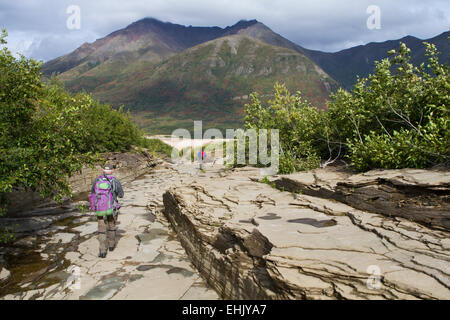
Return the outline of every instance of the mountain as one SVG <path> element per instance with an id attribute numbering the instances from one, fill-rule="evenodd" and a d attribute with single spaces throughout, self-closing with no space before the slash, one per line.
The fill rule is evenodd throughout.
<path id="1" fill-rule="evenodd" d="M 426 48 L 423 42 L 427 42 L 435 45 L 440 53 L 439 58 L 441 63 L 450 63 L 450 57 L 448 53 L 450 52 L 450 32 L 445 32 L 433 38 L 422 40 L 412 36 L 407 36 L 397 40 L 391 40 L 383 42 L 357 46 L 352 48 L 333 53 L 307 49 L 288 40 L 277 34 L 261 23 L 253 24 L 250 28 L 240 30 L 239 34 L 247 34 L 252 37 L 259 39 L 269 44 L 294 50 L 308 57 L 314 62 L 343 87 L 350 90 L 357 80 L 357 76 L 362 77 L 367 77 L 373 70 L 375 66 L 375 61 L 380 61 L 388 56 L 387 52 L 393 49 L 398 49 L 401 42 L 405 43 L 411 50 L 411 60 L 413 64 L 418 66 L 423 62 L 427 63 Z"/>
<path id="2" fill-rule="evenodd" d="M 108 83 L 96 88 L 95 93 L 100 100 L 116 105 L 122 104 L 137 112 L 143 112 L 145 116 L 153 115 L 148 122 L 140 117 L 138 121 L 144 127 L 162 126 L 155 121 L 154 116 L 158 115 L 158 120 L 174 118 L 188 122 L 196 118 L 206 120 L 206 126 L 220 124 L 220 127 L 233 126 L 240 123 L 243 116 L 243 103 L 248 102 L 248 94 L 255 90 L 264 95 L 271 94 L 275 81 L 283 81 L 291 90 L 300 89 L 314 103 L 319 106 L 325 106 L 329 92 L 337 88 L 337 83 L 327 75 L 309 59 L 293 50 L 269 45 L 259 40 L 239 34 L 219 38 L 191 48 L 157 65 L 145 67 L 137 71 L 123 73 L 112 83 Z M 75 82 L 69 82 L 73 87 Z"/>
<path id="3" fill-rule="evenodd" d="M 433 38 L 422 40 L 412 36 L 407 36 L 397 40 L 391 40 L 383 42 L 357 46 L 352 48 L 333 53 L 324 52 L 315 50 L 309 50 L 286 39 L 280 35 L 275 33 L 270 29 L 261 23 L 256 23 L 249 27 L 238 31 L 239 34 L 245 34 L 269 44 L 294 50 L 308 57 L 343 87 L 350 90 L 357 80 L 357 76 L 362 77 L 366 77 L 371 74 L 375 66 L 375 61 L 380 61 L 388 56 L 387 52 L 393 49 L 398 49 L 401 42 L 406 44 L 411 50 L 411 60 L 414 65 L 418 66 L 423 62 L 427 63 L 426 49 L 424 41 L 435 45 L 440 53 L 439 58 L 441 63 L 450 63 L 450 57 L 448 53 L 450 52 L 450 32 L 445 32 Z"/>
<path id="4" fill-rule="evenodd" d="M 292 92 L 299 90 L 318 107 L 325 108 L 329 93 L 337 88 L 338 84 L 317 65 L 303 54 L 296 45 L 280 36 L 258 21 L 241 21 L 227 28 L 211 27 L 186 27 L 149 18 L 134 23 L 90 44 L 85 44 L 70 54 L 48 62 L 42 67 L 46 76 L 56 72 L 68 89 L 74 91 L 85 90 L 92 93 L 95 97 L 116 107 L 123 105 L 132 112 L 140 125 L 154 132 L 168 133 L 182 125 L 192 126 L 192 120 L 204 120 L 204 127 L 230 128 L 242 125 L 243 113 L 243 104 L 247 103 L 249 93 L 256 91 L 268 98 L 276 81 L 283 81 Z"/>
<path id="5" fill-rule="evenodd" d="M 392 40 L 379 43 L 371 43 L 359 46 L 333 53 L 328 53 L 319 51 L 304 49 L 298 49 L 322 68 L 326 72 L 344 87 L 350 89 L 356 82 L 356 76 L 367 77 L 373 70 L 375 66 L 375 61 L 380 61 L 388 56 L 387 52 L 393 49 L 397 49 L 402 41 L 411 49 L 411 59 L 413 64 L 418 66 L 423 62 L 427 62 L 425 47 L 424 42 L 435 44 L 440 54 L 439 58 L 441 63 L 449 63 L 450 42 L 448 39 L 450 32 L 445 32 L 430 39 L 422 40 L 415 37 L 409 36 L 396 40 Z"/>
<path id="6" fill-rule="evenodd" d="M 450 52 L 450 32 L 445 32 L 433 38 L 422 40 L 412 36 L 407 36 L 397 40 L 391 40 L 383 42 L 357 46 L 352 48 L 333 53 L 307 49 L 288 40 L 277 34 L 261 23 L 256 23 L 250 27 L 239 31 L 238 34 L 247 34 L 252 37 L 259 39 L 269 44 L 294 50 L 308 57 L 314 62 L 343 87 L 350 90 L 355 83 L 358 77 L 367 77 L 373 70 L 375 66 L 375 61 L 380 61 L 388 56 L 387 52 L 393 49 L 398 49 L 401 42 L 406 44 L 411 50 L 411 60 L 414 65 L 418 66 L 423 62 L 427 63 L 426 48 L 423 42 L 427 42 L 435 45 L 440 53 L 439 58 L 441 63 L 450 63 L 450 57 L 448 53 Z"/>
<path id="7" fill-rule="evenodd" d="M 369 44 L 331 53 L 306 49 L 284 38 L 257 20 L 243 20 L 230 27 L 189 27 L 157 20 L 153 18 L 145 18 L 92 43 L 86 43 L 73 52 L 45 63 L 42 70 L 47 77 L 54 73 L 65 83 L 67 88 L 73 91 L 85 90 L 92 93 L 95 97 L 116 107 L 123 105 L 132 112 L 136 120 L 141 126 L 158 133 L 167 133 L 181 125 L 190 125 L 194 119 L 203 119 L 207 127 L 234 127 L 242 125 L 243 105 L 248 102 L 249 93 L 256 91 L 268 100 L 275 80 L 284 82 L 292 92 L 299 90 L 318 107 L 325 108 L 328 95 L 339 86 L 350 89 L 356 81 L 357 76 L 365 77 L 373 71 L 374 63 L 387 57 L 387 51 L 397 48 L 402 41 L 412 50 L 412 62 L 417 65 L 426 61 L 424 41 L 435 44 L 440 52 L 441 62 L 449 62 L 449 31 L 430 39 L 423 40 L 410 36 L 401 39 Z"/>
<path id="8" fill-rule="evenodd" d="M 224 29 L 217 27 L 189 27 L 160 21 L 153 18 L 146 18 L 131 24 L 125 28 L 114 32 L 101 39 L 99 39 L 92 44 L 86 43 L 70 54 L 52 60 L 44 64 L 42 70 L 45 75 L 49 75 L 53 73 L 63 73 L 77 67 L 82 71 L 84 66 L 84 68 L 108 61 L 110 63 L 128 63 L 137 61 L 142 62 L 155 62 L 163 60 L 186 49 L 201 43 L 217 38 L 226 34 L 232 34 L 256 22 L 254 21 L 241 21 L 235 25 Z"/>

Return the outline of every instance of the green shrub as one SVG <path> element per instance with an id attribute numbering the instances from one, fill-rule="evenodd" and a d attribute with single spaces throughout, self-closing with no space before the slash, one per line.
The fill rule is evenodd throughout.
<path id="1" fill-rule="evenodd" d="M 266 176 L 265 175 L 261 181 L 262 183 L 266 184 L 270 184 L 270 181 L 268 177 Z"/>
<path id="2" fill-rule="evenodd" d="M 374 168 L 423 168 L 449 161 L 449 116 L 450 84 L 448 76 L 449 66 L 438 64 L 436 47 L 427 44 L 427 54 L 429 58 L 428 73 L 424 65 L 415 68 L 410 62 L 410 50 L 402 43 L 397 52 L 390 52 L 391 58 L 383 60 L 377 63 L 373 74 L 366 79 L 360 79 L 351 93 L 341 90 L 333 95 L 329 110 L 330 118 L 329 124 L 333 134 L 333 139 L 343 142 L 346 155 L 356 169 L 367 170 Z"/>
<path id="3" fill-rule="evenodd" d="M 53 78 L 48 85 L 41 82 L 40 63 L 24 57 L 15 58 L 5 46 L 0 52 L 0 207 L 4 209 L 4 194 L 17 190 L 38 191 L 42 197 L 51 197 L 56 201 L 61 200 L 63 196 L 70 195 L 71 191 L 66 178 L 78 171 L 85 165 L 93 164 L 98 160 L 97 153 L 108 151 L 120 151 L 129 150 L 131 145 L 142 143 L 142 134 L 132 122 L 130 115 L 94 101 L 87 93 L 70 94 Z M 2 29 L 1 44 L 6 44 L 6 31 Z"/>
<path id="4" fill-rule="evenodd" d="M 410 50 L 402 43 L 398 50 L 389 52 L 390 58 L 377 62 L 373 74 L 367 78 L 359 79 L 351 92 L 341 89 L 331 95 L 328 112 L 319 111 L 301 98 L 300 92 L 292 96 L 284 85 L 276 84 L 274 88 L 274 99 L 270 101 L 267 106 L 262 106 L 257 94 L 251 94 L 251 103 L 245 106 L 245 123 L 247 128 L 280 130 L 280 173 L 288 173 L 299 170 L 306 170 L 329 164 L 338 159 L 349 159 L 352 166 L 360 171 L 376 168 L 424 168 L 443 163 L 448 164 L 450 159 L 450 116 L 449 106 L 450 98 L 449 65 L 439 65 L 436 48 L 432 45 L 426 44 L 429 64 L 416 67 L 410 63 Z"/>
<path id="5" fill-rule="evenodd" d="M 310 105 L 306 100 L 302 99 L 300 91 L 292 96 L 284 84 L 276 83 L 274 87 L 274 98 L 269 101 L 268 106 L 263 107 L 257 93 L 251 94 L 251 103 L 245 106 L 245 125 L 247 129 L 278 129 L 280 142 L 280 173 L 288 173 L 299 170 L 306 170 L 317 167 L 320 163 L 321 156 L 325 154 L 327 149 L 326 143 L 327 119 L 326 113 Z"/>

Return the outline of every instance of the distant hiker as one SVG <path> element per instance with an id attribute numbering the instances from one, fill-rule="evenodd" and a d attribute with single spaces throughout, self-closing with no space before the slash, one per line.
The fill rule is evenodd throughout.
<path id="1" fill-rule="evenodd" d="M 201 150 L 198 154 L 198 155 L 200 162 L 199 169 L 202 170 L 203 170 L 203 166 L 204 160 L 205 160 L 207 156 L 205 150 L 204 152 L 203 146 Z"/>
<path id="2" fill-rule="evenodd" d="M 99 257 L 105 258 L 107 253 L 108 248 L 110 252 L 114 250 L 116 243 L 116 224 L 120 206 L 116 197 L 123 198 L 124 194 L 122 187 L 118 179 L 113 176 L 113 166 L 108 164 L 103 167 L 103 175 L 99 176 L 94 182 L 91 189 L 91 194 L 89 198 L 91 206 L 91 210 L 97 214 L 98 225 Z"/>

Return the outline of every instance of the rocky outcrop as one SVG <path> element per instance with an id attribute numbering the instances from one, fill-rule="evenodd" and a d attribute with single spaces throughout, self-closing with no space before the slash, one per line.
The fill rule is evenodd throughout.
<path id="1" fill-rule="evenodd" d="M 393 170 L 375 170 L 364 173 L 352 175 L 342 170 L 330 168 L 326 170 L 323 169 L 283 176 L 275 179 L 274 183 L 280 189 L 327 199 L 334 199 L 358 209 L 412 220 L 434 228 L 450 230 L 450 171 L 409 169 Z"/>
<path id="2" fill-rule="evenodd" d="M 103 158 L 117 167 L 114 174 L 120 181 L 125 182 L 131 181 L 140 176 L 146 173 L 157 164 L 158 160 L 148 153 L 144 152 L 140 153 L 136 152 L 127 152 L 125 153 L 107 153 L 102 155 Z M 48 211 L 48 207 L 55 205 L 53 201 L 41 198 L 38 192 L 14 192 L 6 196 L 9 203 L 7 217 L 12 218 L 27 216 L 38 216 L 40 211 Z M 80 172 L 68 178 L 73 191 L 75 199 L 80 199 L 87 200 L 87 194 L 90 190 L 93 180 L 102 173 L 101 165 L 96 165 L 94 168 L 88 167 L 83 168 Z M 40 210 L 40 207 L 45 209 Z"/>
<path id="3" fill-rule="evenodd" d="M 164 213 L 171 223 L 188 255 L 204 279 L 225 299 L 450 299 L 450 239 L 447 231 L 435 230 L 398 216 L 386 216 L 362 210 L 316 193 L 314 196 L 280 191 L 268 185 L 257 182 L 261 178 L 257 169 L 244 168 L 226 173 L 207 172 L 192 181 L 172 187 L 163 196 L 165 208 Z M 356 184 L 371 186 L 376 175 L 352 177 L 348 173 L 319 170 L 314 173 L 328 183 L 329 194 L 334 195 L 339 182 L 344 178 Z M 400 180 L 396 171 L 386 172 L 385 178 L 392 182 L 415 185 L 428 190 L 435 190 L 438 176 L 444 180 L 447 174 L 440 174 L 433 178 L 411 171 Z M 302 186 L 316 184 L 314 175 L 309 174 L 304 176 L 309 181 Z M 347 185 L 340 184 L 341 188 L 352 188 Z"/>

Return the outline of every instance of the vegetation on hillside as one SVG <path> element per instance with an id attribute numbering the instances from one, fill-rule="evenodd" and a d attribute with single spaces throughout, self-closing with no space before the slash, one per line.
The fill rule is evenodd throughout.
<path id="1" fill-rule="evenodd" d="M 349 160 L 352 167 L 362 171 L 378 168 L 423 168 L 443 163 L 448 164 L 450 157 L 450 122 L 449 105 L 450 95 L 449 66 L 439 63 L 435 46 L 426 43 L 429 65 L 422 64 L 415 68 L 410 62 L 410 50 L 402 43 L 398 50 L 389 51 L 390 57 L 376 63 L 375 71 L 367 78 L 359 79 L 351 92 L 341 89 L 331 96 L 328 112 L 317 110 L 301 97 L 300 93 L 293 95 L 282 85 L 276 83 L 274 98 L 264 107 L 256 94 L 251 94 L 251 103 L 245 106 L 245 122 L 247 128 L 279 129 L 281 151 L 280 172 L 285 173 L 327 165 L 338 159 Z"/>
<path id="2" fill-rule="evenodd" d="M 324 108 L 330 91 L 338 87 L 337 83 L 325 74 L 309 59 L 294 50 L 269 45 L 255 39 L 239 35 L 233 35 L 193 47 L 158 63 L 144 63 L 139 60 L 125 68 L 118 66 L 118 63 L 103 63 L 87 72 L 78 68 L 62 74 L 59 77 L 71 91 L 75 92 L 84 89 L 100 100 L 115 106 L 123 104 L 131 111 L 137 124 L 152 134 L 169 134 L 174 130 L 181 127 L 191 127 L 194 120 L 202 119 L 204 127 L 224 129 L 241 127 L 243 123 L 243 106 L 247 101 L 248 93 L 254 90 L 262 94 L 269 94 L 275 81 L 283 81 L 289 89 L 300 88 L 305 95 L 318 106 Z"/>
<path id="3" fill-rule="evenodd" d="M 92 164 L 99 160 L 97 154 L 101 152 L 130 150 L 131 145 L 144 145 L 145 141 L 141 133 L 131 120 L 130 115 L 97 102 L 88 94 L 82 93 L 73 95 L 64 90 L 60 84 L 54 79 L 45 84 L 41 81 L 40 63 L 22 56 L 17 58 L 4 46 L 0 52 L 0 187 L 1 208 L 5 208 L 5 194 L 15 190 L 38 191 L 42 197 L 50 197 L 58 201 L 71 192 L 66 178 L 72 175 L 86 165 Z M 2 30 L 0 40 L 2 45 L 6 44 L 6 31 Z"/>

